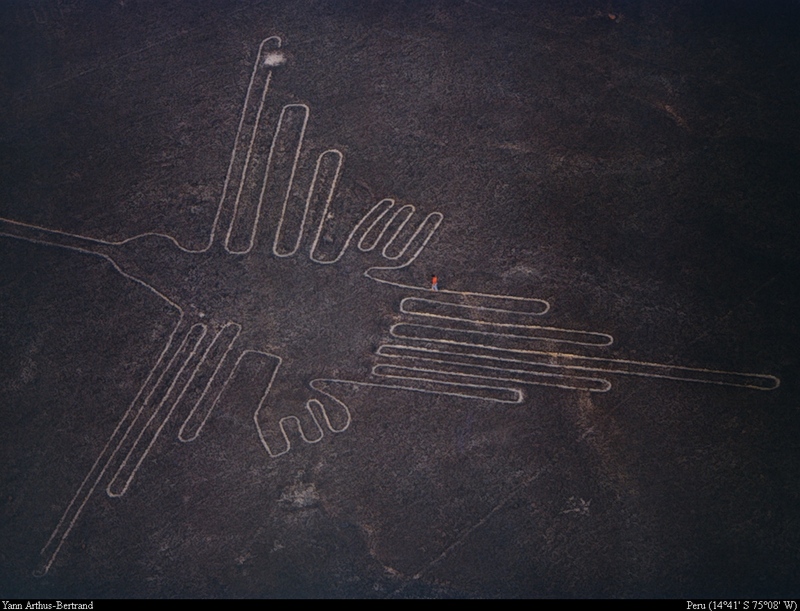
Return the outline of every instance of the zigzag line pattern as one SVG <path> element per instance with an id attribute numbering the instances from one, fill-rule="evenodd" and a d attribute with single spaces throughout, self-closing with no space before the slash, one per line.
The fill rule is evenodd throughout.
<path id="1" fill-rule="evenodd" d="M 352 421 L 350 409 L 328 389 L 330 385 L 345 384 L 484 400 L 504 404 L 522 404 L 528 385 L 597 392 L 610 391 L 609 375 L 630 375 L 771 390 L 780 384 L 774 376 L 692 368 L 559 351 L 563 348 L 599 351 L 613 345 L 611 334 L 536 324 L 537 318 L 550 312 L 550 304 L 542 299 L 441 289 L 438 293 L 392 279 L 391 273 L 411 265 L 425 249 L 445 218 L 439 211 L 428 214 L 413 231 L 407 228 L 417 210 L 410 203 L 397 207 L 393 199 L 381 199 L 354 225 L 337 255 L 323 258 L 319 245 L 345 160 L 338 149 L 327 149 L 318 155 L 307 195 L 301 197 L 294 187 L 311 109 L 299 102 L 282 107 L 271 138 L 264 118 L 274 59 L 282 44 L 277 36 L 262 41 L 250 78 L 218 207 L 205 245 L 197 250 L 184 247 L 173 237 L 156 231 L 113 242 L 0 218 L 0 235 L 68 249 L 103 258 L 120 274 L 164 300 L 178 312 L 178 321 L 153 367 L 66 508 L 41 552 L 43 560 L 37 574 L 47 574 L 96 488 L 110 476 L 104 490 L 111 498 L 126 495 L 137 473 L 173 415 L 185 415 L 177 435 L 181 443 L 196 441 L 228 387 L 248 376 L 247 384 L 258 392 L 253 417 L 258 439 L 269 457 L 276 458 L 290 451 L 293 430 L 304 443 L 315 444 L 326 434 L 346 432 Z M 213 320 L 170 298 L 126 266 L 130 247 L 151 255 L 159 241 L 186 255 L 203 255 L 218 247 L 233 258 L 255 253 L 259 225 L 265 216 L 265 202 L 279 202 L 280 211 L 269 253 L 279 261 L 299 254 L 304 237 L 312 236 L 308 256 L 313 263 L 332 266 L 353 250 L 372 255 L 381 263 L 367 268 L 363 276 L 387 287 L 425 293 L 425 297 L 404 297 L 398 306 L 403 321 L 390 326 L 390 340 L 378 346 L 371 380 L 313 379 L 308 385 L 320 398 L 310 398 L 304 405 L 309 429 L 296 414 L 283 417 L 276 423 L 282 443 L 269 442 L 265 430 L 269 397 L 283 360 L 277 354 L 241 346 L 242 324 L 229 320 Z M 308 227 L 311 207 L 320 200 L 323 206 L 317 227 Z"/>
<path id="2" fill-rule="evenodd" d="M 388 333 L 393 342 L 381 344 L 376 351 L 379 361 L 372 369 L 374 377 L 391 379 L 394 388 L 403 380 L 402 388 L 439 394 L 436 384 L 463 385 L 458 396 L 508 402 L 506 398 L 494 398 L 486 394 L 486 387 L 494 388 L 503 397 L 516 393 L 517 403 L 524 400 L 523 386 L 552 386 L 566 389 L 605 393 L 613 387 L 607 376 L 616 375 L 656 378 L 760 390 L 775 390 L 781 381 L 773 375 L 735 372 L 581 354 L 554 349 L 563 346 L 577 346 L 595 351 L 610 347 L 614 338 L 607 334 L 531 324 L 528 320 L 533 314 L 528 310 L 495 308 L 493 298 L 488 298 L 488 306 L 459 303 L 453 296 L 430 298 L 407 297 L 401 300 L 399 310 L 407 319 L 391 326 Z M 470 391 L 477 386 L 481 389 L 480 395 Z"/>

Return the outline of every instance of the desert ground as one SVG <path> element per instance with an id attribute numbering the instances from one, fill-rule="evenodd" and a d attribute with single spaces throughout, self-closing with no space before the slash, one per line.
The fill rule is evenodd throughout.
<path id="1" fill-rule="evenodd" d="M 281 1 L 18 0 L 0 6 L 0 594 L 14 597 L 679 598 L 788 598 L 800 595 L 800 325 L 800 8 L 796 2 L 563 0 Z"/>

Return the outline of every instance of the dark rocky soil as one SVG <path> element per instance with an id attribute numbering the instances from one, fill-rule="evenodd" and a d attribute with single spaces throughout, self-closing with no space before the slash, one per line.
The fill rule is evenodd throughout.
<path id="1" fill-rule="evenodd" d="M 283 104 L 306 104 L 310 110 L 297 184 L 309 185 L 317 154 L 334 147 L 345 155 L 326 248 L 337 249 L 355 219 L 385 196 L 445 215 L 443 226 L 405 277 L 422 286 L 435 271 L 443 288 L 543 298 L 552 304 L 544 324 L 613 334 L 613 358 L 776 375 L 781 387 L 767 391 L 640 377 L 615 377 L 607 394 L 531 385 L 519 406 L 366 386 L 342 390 L 353 417 L 349 429 L 306 445 L 293 430 L 291 452 L 271 459 L 258 439 L 252 413 L 275 363 L 260 360 L 231 384 L 195 442 L 181 443 L 178 414 L 167 423 L 123 497 L 105 495 L 110 474 L 102 476 L 45 576 L 35 577 L 42 549 L 158 359 L 178 319 L 177 310 L 98 256 L 0 236 L 0 596 L 5 597 L 796 597 L 800 591 L 800 398 L 798 350 L 800 343 L 800 11 L 796 2 L 593 1 L 205 1 L 191 2 L 19 0 L 0 6 L 0 217 L 113 242 L 151 231 L 170 235 L 187 249 L 202 249 L 212 228 L 258 43 L 280 35 L 287 63 L 275 69 L 265 112 L 273 125 Z M 243 324 L 242 342 L 283 358 L 275 386 L 278 408 L 299 416 L 313 377 L 365 380 L 406 292 L 367 280 L 361 255 L 328 267 L 256 250 L 241 261 L 190 263 L 170 242 L 148 267 L 189 313 L 199 303 Z M 278 217 L 265 210 L 265 228 Z"/>

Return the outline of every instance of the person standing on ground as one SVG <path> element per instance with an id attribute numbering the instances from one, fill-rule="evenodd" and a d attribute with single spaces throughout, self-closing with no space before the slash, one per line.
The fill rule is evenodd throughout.
<path id="1" fill-rule="evenodd" d="M 438 291 L 438 277 L 434 274 L 431 279 L 431 290 L 436 291 Z"/>

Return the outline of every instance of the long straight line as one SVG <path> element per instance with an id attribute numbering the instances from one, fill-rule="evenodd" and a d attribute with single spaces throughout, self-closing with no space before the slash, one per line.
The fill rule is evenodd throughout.
<path id="1" fill-rule="evenodd" d="M 413 582 L 418 580 L 425 574 L 449 556 L 451 552 L 460 547 L 474 532 L 480 528 L 487 522 L 501 509 L 524 488 L 531 484 L 552 467 L 556 460 L 555 457 L 551 462 L 538 470 L 531 476 L 516 486 L 507 494 L 481 518 L 465 530 L 448 546 L 436 557 L 411 577 L 411 579 L 405 583 L 399 588 L 392 592 L 388 597 L 392 597 L 398 594 L 408 587 Z"/>

